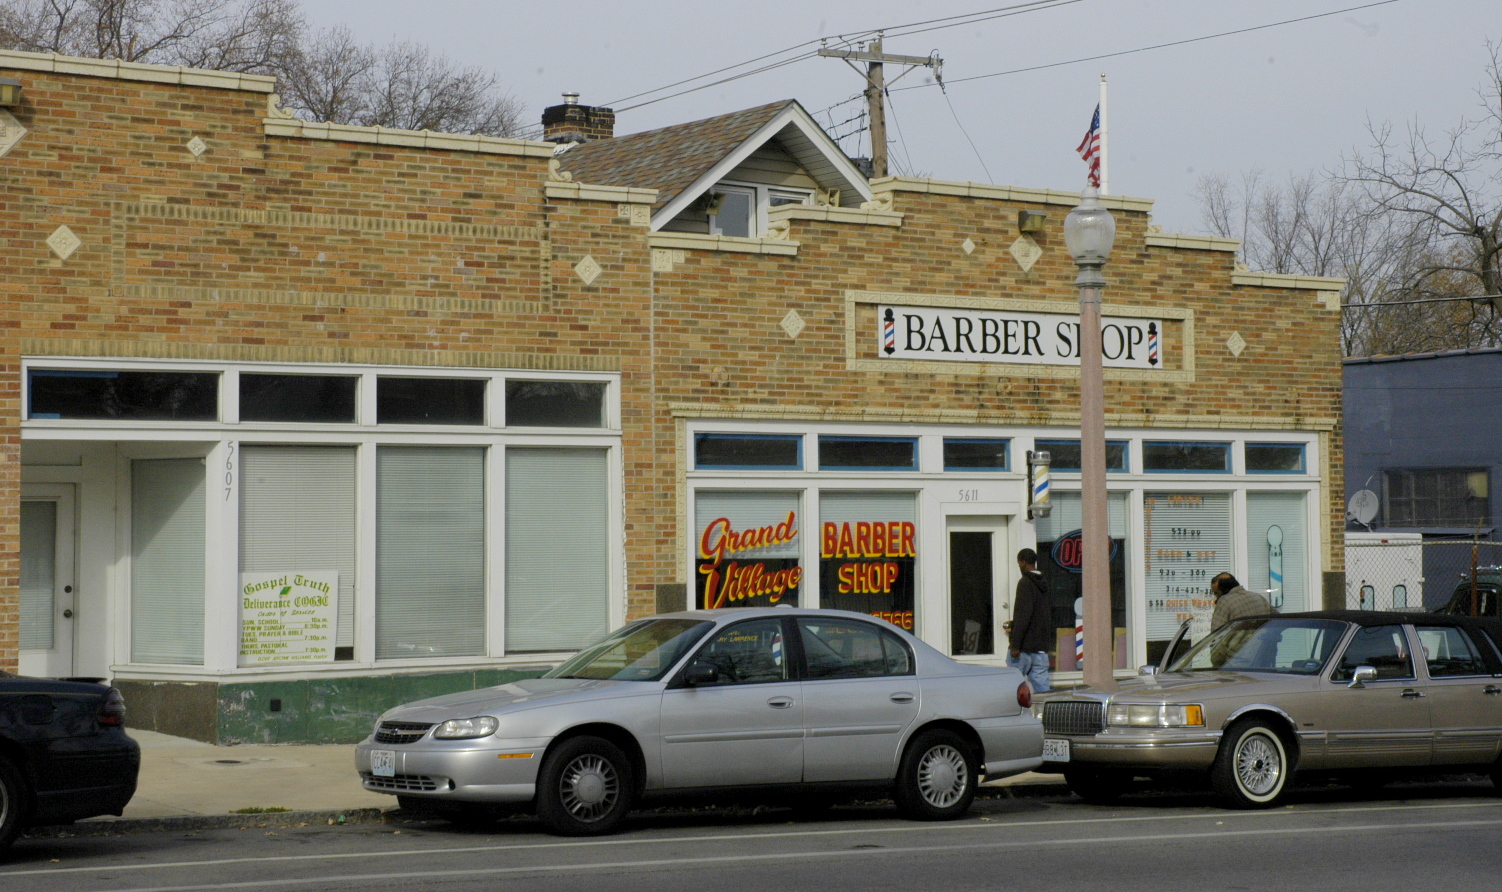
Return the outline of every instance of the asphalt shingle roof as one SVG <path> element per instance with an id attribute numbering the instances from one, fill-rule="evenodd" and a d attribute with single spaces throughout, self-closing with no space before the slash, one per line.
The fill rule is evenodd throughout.
<path id="1" fill-rule="evenodd" d="M 587 142 L 571 148 L 558 157 L 561 168 L 572 174 L 576 183 L 657 189 L 659 195 L 653 211 L 667 204 L 789 106 L 795 104 L 795 100 L 784 100 L 757 107 L 701 120 L 613 138 Z"/>

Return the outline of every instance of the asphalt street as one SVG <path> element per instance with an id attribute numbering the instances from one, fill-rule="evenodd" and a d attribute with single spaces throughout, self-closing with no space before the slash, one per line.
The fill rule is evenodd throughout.
<path id="1" fill-rule="evenodd" d="M 433 890 L 716 890 L 876 890 L 1062 889 L 1171 890 L 1308 888 L 1369 891 L 1392 888 L 1494 888 L 1502 869 L 1502 804 L 1489 783 L 1414 784 L 1368 793 L 1339 788 L 1304 791 L 1283 809 L 1248 812 L 1222 810 L 1201 794 L 1157 794 L 1129 797 L 1113 807 L 1091 807 L 1069 797 L 984 798 L 962 822 L 924 824 L 902 821 L 885 802 L 837 808 L 815 820 L 799 820 L 783 809 L 664 810 L 635 816 L 623 835 L 577 841 L 548 836 L 530 818 L 466 828 L 435 822 L 202 830 L 26 840 L 0 870 L 0 890 L 91 892 L 98 890 L 338 890 L 390 888 Z"/>

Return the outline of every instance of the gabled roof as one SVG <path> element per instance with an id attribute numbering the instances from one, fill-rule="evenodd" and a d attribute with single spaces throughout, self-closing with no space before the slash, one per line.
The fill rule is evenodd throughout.
<path id="1" fill-rule="evenodd" d="M 796 100 L 786 100 L 711 118 L 573 146 L 557 156 L 561 167 L 580 183 L 657 189 L 658 199 L 653 212 L 652 228 L 656 230 L 691 204 L 759 148 L 775 139 L 821 188 L 840 190 L 842 206 L 854 206 L 873 197 L 866 179 Z"/>

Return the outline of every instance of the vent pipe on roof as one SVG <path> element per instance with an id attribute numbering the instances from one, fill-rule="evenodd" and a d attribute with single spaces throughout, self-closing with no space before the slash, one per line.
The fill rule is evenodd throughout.
<path id="1" fill-rule="evenodd" d="M 542 113 L 543 140 L 557 143 L 579 143 L 596 140 L 613 138 L 615 118 L 613 109 L 580 105 L 578 92 L 564 92 L 562 104 L 549 107 Z"/>

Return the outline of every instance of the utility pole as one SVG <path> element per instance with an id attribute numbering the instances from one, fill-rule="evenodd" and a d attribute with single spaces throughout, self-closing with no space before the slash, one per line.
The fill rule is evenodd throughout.
<path id="1" fill-rule="evenodd" d="M 943 61 L 936 55 L 921 57 L 885 54 L 882 50 L 882 36 L 879 31 L 866 50 L 841 50 L 819 49 L 818 56 L 846 59 L 848 65 L 859 60 L 868 63 L 864 75 L 867 85 L 864 93 L 867 103 L 871 134 L 873 179 L 888 176 L 888 164 L 884 101 L 886 89 L 884 63 L 902 64 L 909 66 L 894 82 L 918 66 L 932 68 L 938 76 Z M 856 71 L 861 71 L 852 64 Z"/>

